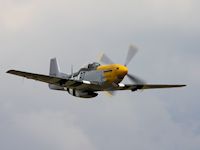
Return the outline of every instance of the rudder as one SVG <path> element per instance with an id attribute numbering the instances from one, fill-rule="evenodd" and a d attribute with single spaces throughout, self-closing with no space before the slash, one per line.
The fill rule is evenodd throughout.
<path id="1" fill-rule="evenodd" d="M 52 76 L 57 77 L 61 77 L 62 72 L 61 74 L 60 72 L 60 68 L 56 58 L 52 58 L 51 60 L 50 58 L 50 68 L 49 75 Z M 53 84 L 49 84 L 49 88 L 53 90 L 64 90 L 64 88 Z"/>
<path id="2" fill-rule="evenodd" d="M 60 69 L 56 58 L 52 58 L 50 61 L 50 70 L 49 75 L 54 76 L 59 76 L 60 72 Z"/>

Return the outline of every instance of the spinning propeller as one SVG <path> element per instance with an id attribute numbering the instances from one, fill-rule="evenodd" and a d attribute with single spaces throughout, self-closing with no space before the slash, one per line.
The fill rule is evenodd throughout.
<path id="1" fill-rule="evenodd" d="M 138 50 L 136 46 L 130 45 L 126 58 L 124 65 L 126 68 L 130 62 L 136 54 Z M 145 84 L 145 81 L 134 75 L 129 73 L 127 73 L 127 77 L 133 82 L 136 84 Z M 106 54 L 102 54 L 101 58 L 100 59 L 101 62 L 105 64 L 114 64 L 114 63 Z"/>

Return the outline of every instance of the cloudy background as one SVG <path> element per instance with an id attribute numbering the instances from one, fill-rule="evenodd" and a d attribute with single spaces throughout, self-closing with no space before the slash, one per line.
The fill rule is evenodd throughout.
<path id="1" fill-rule="evenodd" d="M 41 0 L 0 0 L 0 102 L 0 150 L 56 150 L 64 150 L 69 149 L 78 150 L 82 149 L 93 150 L 133 150 L 155 150 L 159 149 L 166 150 L 189 150 L 200 150 L 200 95 L 199 91 L 200 77 L 200 27 L 199 10 L 200 4 L 199 0 L 126 0 L 122 1 L 116 0 Z M 4 73 L 11 68 L 45 74 L 49 73 L 49 59 L 56 56 L 59 60 L 61 69 L 65 72 L 70 72 L 71 63 L 76 70 L 84 64 L 95 61 L 100 52 L 106 52 L 115 62 L 123 64 L 128 47 L 131 43 L 135 44 L 141 49 L 129 66 L 129 71 L 141 77 L 149 83 L 179 83 L 188 84 L 186 88 L 179 89 L 153 90 L 132 93 L 128 91 L 120 92 L 114 97 L 109 97 L 102 93 L 96 98 L 89 100 L 85 100 L 73 97 L 64 92 L 53 91 L 49 90 L 46 84 L 24 79 L 9 75 Z M 129 82 L 126 78 L 124 82 Z"/>

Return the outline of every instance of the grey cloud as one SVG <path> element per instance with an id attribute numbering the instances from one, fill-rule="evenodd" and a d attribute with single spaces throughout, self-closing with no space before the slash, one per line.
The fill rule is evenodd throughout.
<path id="1" fill-rule="evenodd" d="M 8 104 L 4 104 L 1 108 L 1 114 L 3 114 L 4 120 L 1 116 L 1 120 L 3 123 L 0 130 L 3 136 L 1 136 L 1 149 L 13 149 L 15 146 L 18 149 L 76 149 L 74 150 L 83 149 L 91 149 L 91 150 L 95 149 L 89 138 L 87 136 L 76 124 L 75 118 L 67 112 L 54 112 L 47 110 L 40 111 L 28 113 L 22 113 L 13 111 L 14 108 Z"/>
<path id="2" fill-rule="evenodd" d="M 200 124 L 199 119 L 199 71 L 199 16 L 198 1 L 192 0 L 182 1 L 178 0 L 124 1 L 69 1 L 13 1 L 1 1 L 0 10 L 0 62 L 1 66 L 0 73 L 0 92 L 0 133 L 1 149 L 96 149 L 184 149 L 199 149 Z M 151 83 L 186 83 L 189 87 L 173 90 L 155 90 L 132 93 L 128 92 L 120 92 L 114 97 L 110 98 L 101 93 L 99 97 L 91 100 L 83 100 L 72 97 L 66 93 L 49 90 L 46 84 L 23 79 L 5 74 L 6 70 L 13 68 L 33 72 L 48 74 L 49 58 L 57 56 L 63 72 L 70 72 L 71 63 L 77 69 L 84 64 L 95 60 L 98 53 L 104 50 L 116 63 L 124 63 L 125 56 L 130 43 L 135 44 L 141 49 L 129 66 L 129 71 L 139 76 Z M 78 139 L 81 145 L 76 145 L 76 139 Z M 129 82 L 126 78 L 125 82 Z"/>

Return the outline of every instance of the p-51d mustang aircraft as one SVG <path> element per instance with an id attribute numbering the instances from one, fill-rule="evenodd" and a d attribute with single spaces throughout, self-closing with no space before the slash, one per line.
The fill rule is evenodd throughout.
<path id="1" fill-rule="evenodd" d="M 59 90 L 66 91 L 70 94 L 77 97 L 85 98 L 89 98 L 96 97 L 99 91 L 105 91 L 111 94 L 115 91 L 122 90 L 128 90 L 133 91 L 146 89 L 165 88 L 169 88 L 182 87 L 187 85 L 177 85 L 155 84 L 147 84 L 142 80 L 135 76 L 128 73 L 128 69 L 127 66 L 137 51 L 137 48 L 134 46 L 130 46 L 125 63 L 124 65 L 117 64 L 113 63 L 109 57 L 104 54 L 101 56 L 100 61 L 107 65 L 100 65 L 99 63 L 95 62 L 86 66 L 82 68 L 77 72 L 69 74 L 65 74 L 60 72 L 58 64 L 56 58 L 50 59 L 50 71 L 49 75 L 45 75 L 26 72 L 14 70 L 7 71 L 7 73 L 13 74 L 19 76 L 47 83 L 49 84 L 49 88 L 53 90 Z M 127 76 L 134 84 L 124 84 L 120 82 Z"/>

